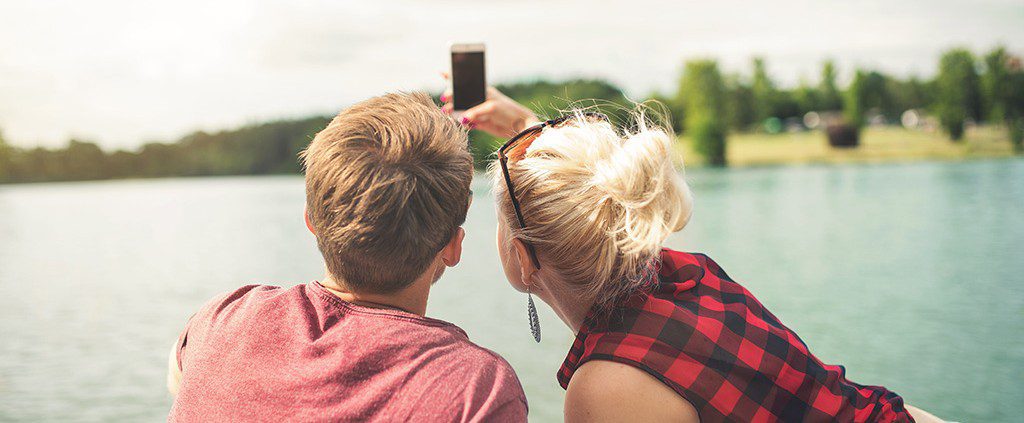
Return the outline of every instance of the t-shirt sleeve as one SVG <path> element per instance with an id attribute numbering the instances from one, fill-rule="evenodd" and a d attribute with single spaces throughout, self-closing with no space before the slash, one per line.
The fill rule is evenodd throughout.
<path id="1" fill-rule="evenodd" d="M 261 285 L 248 285 L 216 296 L 207 302 L 194 314 L 188 320 L 178 339 L 175 347 L 177 358 L 178 369 L 184 371 L 188 352 L 195 349 L 201 344 L 207 333 L 212 327 L 217 316 L 234 303 L 240 300 L 248 293 Z"/>
<path id="2" fill-rule="evenodd" d="M 521 384 L 513 369 L 506 361 L 495 354 L 492 364 L 483 372 L 491 374 L 477 381 L 482 382 L 487 381 L 491 383 L 476 383 L 474 387 L 477 393 L 473 396 L 479 400 L 475 405 L 476 412 L 468 416 L 467 422 L 527 422 L 528 404 Z"/>
<path id="3" fill-rule="evenodd" d="M 504 404 L 499 405 L 484 412 L 479 415 L 479 419 L 475 419 L 472 421 L 487 422 L 526 422 L 528 414 L 528 407 L 525 399 L 519 398 L 508 399 Z"/>

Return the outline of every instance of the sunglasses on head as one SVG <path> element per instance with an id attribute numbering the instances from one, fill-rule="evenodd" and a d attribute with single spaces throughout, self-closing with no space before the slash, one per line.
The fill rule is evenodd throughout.
<path id="1" fill-rule="evenodd" d="M 572 114 L 538 123 L 522 131 L 507 141 L 498 151 L 498 155 L 509 196 L 516 216 L 521 229 L 525 229 L 526 225 L 513 185 L 508 168 L 508 161 L 512 159 L 519 160 L 524 156 L 528 148 L 546 128 L 556 128 L 581 118 L 589 122 L 608 121 L 607 115 L 595 112 L 585 112 L 577 114 Z M 525 243 L 532 261 L 537 270 L 541 267 L 534 248 L 531 243 Z"/>

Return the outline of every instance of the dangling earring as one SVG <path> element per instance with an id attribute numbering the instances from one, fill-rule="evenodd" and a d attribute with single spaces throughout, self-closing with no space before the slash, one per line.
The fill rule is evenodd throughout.
<path id="1" fill-rule="evenodd" d="M 537 344 L 541 341 L 541 333 L 538 315 L 529 285 L 527 286 L 528 292 L 528 315 L 531 332 Z"/>

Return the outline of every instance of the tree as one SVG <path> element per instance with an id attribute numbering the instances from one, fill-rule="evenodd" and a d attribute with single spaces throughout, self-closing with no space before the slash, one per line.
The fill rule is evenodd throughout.
<path id="1" fill-rule="evenodd" d="M 728 97 L 727 102 L 728 126 L 733 129 L 739 131 L 748 131 L 755 124 L 757 119 L 753 91 L 750 85 L 745 83 L 739 75 L 734 74 L 727 77 L 726 88 Z"/>
<path id="2" fill-rule="evenodd" d="M 55 155 L 60 158 L 61 167 L 67 179 L 74 180 L 89 180 L 107 178 L 106 154 L 94 143 L 72 139 L 64 150 L 55 152 Z"/>
<path id="3" fill-rule="evenodd" d="M 852 148 L 859 145 L 861 128 L 864 124 L 864 119 L 869 100 L 868 89 L 868 74 L 862 70 L 857 70 L 851 83 L 844 95 L 844 105 L 843 109 L 845 121 L 835 122 L 828 122 L 825 128 L 829 144 L 834 147 L 841 148 Z"/>
<path id="4" fill-rule="evenodd" d="M 918 109 L 927 107 L 933 100 L 932 91 L 928 83 L 922 81 L 914 76 L 906 80 L 901 80 L 894 78 L 886 78 L 884 90 L 890 102 L 891 107 L 889 111 L 885 111 L 890 120 L 897 121 L 903 112 L 912 109 Z"/>
<path id="5" fill-rule="evenodd" d="M 1000 46 L 985 55 L 984 60 L 985 69 L 981 79 L 981 83 L 987 121 L 994 122 L 1004 121 L 1008 104 L 1008 96 L 1010 89 L 1010 76 L 1008 66 L 1009 57 L 1004 47 Z"/>
<path id="6" fill-rule="evenodd" d="M 685 124 L 684 120 L 685 112 L 684 105 L 676 98 L 672 97 L 668 97 L 660 93 L 653 93 L 645 97 L 649 100 L 663 105 L 667 110 L 669 121 L 674 131 L 681 132 L 685 130 Z"/>
<path id="7" fill-rule="evenodd" d="M 1007 55 L 1004 61 L 1005 79 L 1005 84 L 1002 88 L 1002 115 L 1008 129 L 1010 140 L 1015 152 L 1024 152 L 1024 64 L 1020 57 Z"/>
<path id="8" fill-rule="evenodd" d="M 877 71 L 864 71 L 861 88 L 864 104 L 862 106 L 863 111 L 874 111 L 881 114 L 886 118 L 890 120 L 898 120 L 902 110 L 897 110 L 891 98 L 890 92 L 887 90 L 889 78 Z"/>
<path id="9" fill-rule="evenodd" d="M 825 111 L 837 111 L 842 109 L 843 101 L 841 94 L 836 84 L 836 70 L 833 62 L 830 60 L 823 63 L 821 74 L 821 80 L 819 84 L 819 109 Z"/>
<path id="10" fill-rule="evenodd" d="M 7 144 L 3 136 L 2 132 L 0 132 L 0 183 L 6 182 L 10 180 L 13 161 L 13 148 Z"/>
<path id="11" fill-rule="evenodd" d="M 763 58 L 753 58 L 753 78 L 751 87 L 754 101 L 755 120 L 761 122 L 770 117 L 775 116 L 774 111 L 775 104 L 777 97 L 777 90 L 774 83 L 767 73 Z"/>
<path id="12" fill-rule="evenodd" d="M 852 81 L 845 94 L 843 111 L 846 122 L 859 130 L 864 125 L 868 99 L 867 90 L 867 74 L 863 71 L 857 70 Z"/>
<path id="13" fill-rule="evenodd" d="M 821 106 L 822 104 L 822 100 L 820 91 L 809 85 L 802 79 L 800 83 L 791 96 L 793 98 L 797 107 L 797 115 L 803 115 L 811 111 L 824 110 Z"/>
<path id="14" fill-rule="evenodd" d="M 685 101 L 687 133 L 693 141 L 695 150 L 705 158 L 708 164 L 715 166 L 724 166 L 726 162 L 726 128 L 724 118 L 726 109 L 725 86 L 716 62 L 712 60 L 695 60 L 686 63 L 684 69 L 677 98 Z"/>
<path id="15" fill-rule="evenodd" d="M 980 119 L 981 109 L 979 80 L 973 55 L 965 49 L 954 49 L 944 53 L 940 60 L 939 71 L 936 79 L 937 101 L 935 105 L 941 125 L 949 134 L 952 140 L 957 141 L 962 139 L 964 131 L 964 121 L 968 118 Z"/>

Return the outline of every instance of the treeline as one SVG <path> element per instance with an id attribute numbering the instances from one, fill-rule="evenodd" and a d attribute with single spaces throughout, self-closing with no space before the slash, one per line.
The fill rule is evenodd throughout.
<path id="1" fill-rule="evenodd" d="M 8 145 L 0 134 L 0 182 L 30 182 L 183 176 L 248 175 L 298 173 L 301 169 L 296 154 L 310 142 L 312 136 L 327 124 L 329 117 L 311 117 L 306 119 L 269 122 L 216 133 L 197 132 L 187 135 L 172 143 L 147 143 L 136 151 L 117 150 L 108 154 L 91 141 L 71 140 L 66 147 L 59 149 L 34 148 L 20 149 Z"/>
<path id="2" fill-rule="evenodd" d="M 693 139 L 696 149 L 710 164 L 725 165 L 728 132 L 758 130 L 775 133 L 786 127 L 802 127 L 804 115 L 818 111 L 833 146 L 856 147 L 860 129 L 869 120 L 884 123 L 899 123 L 904 112 L 914 110 L 935 117 L 953 142 L 961 140 L 967 123 L 984 123 L 1004 125 L 1015 150 L 1021 152 L 1024 135 L 1024 68 L 1020 57 L 1011 55 L 1002 47 L 997 47 L 978 59 L 967 49 L 951 49 L 941 56 L 935 78 L 928 80 L 916 78 L 900 79 L 875 70 L 857 69 L 846 89 L 838 89 L 836 68 L 832 62 L 824 62 L 817 83 L 802 81 L 796 88 L 784 89 L 777 86 L 767 72 L 763 59 L 753 59 L 751 76 L 740 74 L 723 74 L 714 60 L 693 60 L 685 64 L 675 96 L 654 95 L 672 108 L 679 128 Z"/>
<path id="3" fill-rule="evenodd" d="M 867 120 L 896 123 L 906 110 L 920 110 L 936 118 L 954 141 L 962 138 L 966 122 L 1002 124 L 1010 131 L 1010 138 L 1019 150 L 1024 124 L 1024 69 L 1021 59 L 998 47 L 978 58 L 965 49 L 950 50 L 941 57 L 935 78 L 927 80 L 912 77 L 903 79 L 868 69 L 856 69 L 846 87 L 838 86 L 838 71 L 832 62 L 824 62 L 816 81 L 802 81 L 795 87 L 781 87 L 769 74 L 764 60 L 753 59 L 749 72 L 723 74 L 714 60 L 696 60 L 685 62 L 674 93 L 652 93 L 646 97 L 663 103 L 670 113 L 675 130 L 687 133 L 708 163 L 724 166 L 729 132 L 756 131 L 777 132 L 787 128 L 802 128 L 804 116 L 811 112 L 835 117 L 828 129 L 831 137 L 832 125 L 855 135 Z M 90 141 L 71 140 L 65 148 L 57 149 L 12 147 L 0 136 L 0 182 L 29 182 L 144 177 L 276 174 L 302 171 L 296 156 L 331 117 L 315 116 L 304 119 L 274 121 L 215 133 L 195 132 L 170 143 L 149 143 L 136 150 L 106 152 Z M 617 86 L 602 80 L 574 80 L 555 82 L 541 80 L 497 85 L 501 91 L 544 116 L 553 116 L 571 106 L 594 106 L 613 111 L 630 107 L 631 102 Z M 475 130 L 471 135 L 472 149 L 478 165 L 483 165 L 502 141 Z"/>
<path id="4" fill-rule="evenodd" d="M 134 151 L 105 152 L 94 142 L 72 139 L 63 149 L 49 149 L 40 147 L 29 149 L 16 148 L 5 142 L 0 133 L 0 182 L 33 182 L 186 176 L 290 174 L 302 172 L 297 155 L 329 121 L 332 116 L 317 116 L 299 120 L 281 120 L 213 133 L 196 132 L 169 143 L 149 143 Z M 628 103 L 620 89 L 604 81 L 574 80 L 562 82 L 539 81 L 497 85 L 499 89 L 526 105 L 539 111 L 565 109 L 574 99 L 606 99 L 624 105 Z M 475 130 L 472 136 L 472 150 L 480 166 L 501 141 Z"/>

